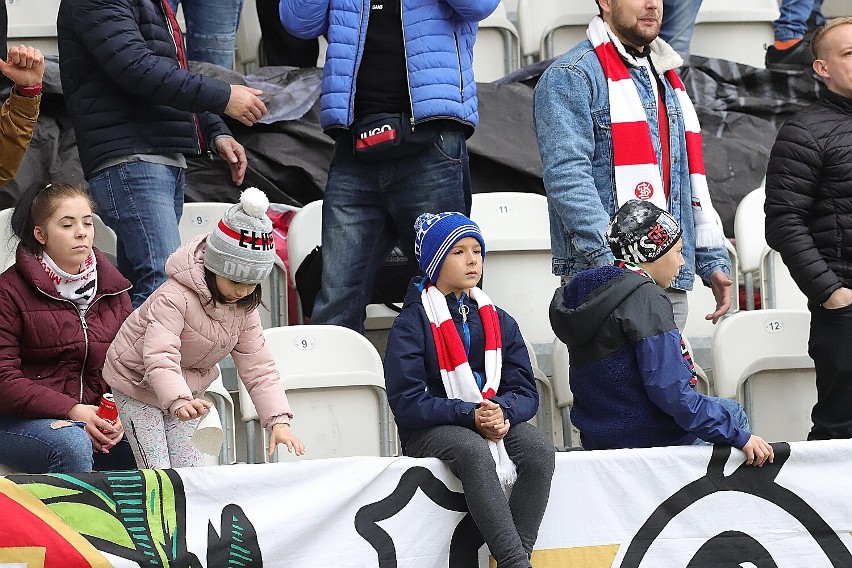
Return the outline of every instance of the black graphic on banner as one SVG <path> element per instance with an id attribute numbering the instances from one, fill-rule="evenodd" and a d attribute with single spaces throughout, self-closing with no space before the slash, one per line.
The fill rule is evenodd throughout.
<path id="1" fill-rule="evenodd" d="M 731 446 L 715 445 L 705 476 L 686 485 L 658 506 L 633 538 L 621 563 L 621 568 L 638 568 L 651 546 L 667 525 L 688 507 L 702 499 L 717 492 L 730 491 L 746 493 L 768 501 L 785 511 L 801 523 L 819 546 L 835 568 L 852 568 L 852 555 L 829 524 L 803 499 L 775 481 L 782 468 L 790 456 L 790 446 L 786 443 L 772 444 L 775 456 L 774 463 L 767 463 L 761 468 L 752 467 L 742 464 L 730 475 L 724 476 L 724 468 L 731 453 Z M 688 568 L 704 568 L 737 567 L 751 561 L 757 568 L 776 568 L 776 563 L 767 550 L 750 536 L 729 530 L 715 536 L 702 546 L 688 564 Z M 722 555 L 726 559 L 722 562 L 718 555 Z"/>
<path id="2" fill-rule="evenodd" d="M 468 512 L 464 494 L 452 491 L 427 468 L 413 467 L 403 473 L 397 486 L 392 493 L 380 501 L 362 507 L 355 516 L 355 529 L 378 553 L 378 564 L 380 568 L 397 568 L 398 562 L 396 548 L 392 538 L 378 523 L 394 516 L 402 511 L 408 505 L 418 489 L 436 504 L 449 511 Z M 450 551 L 449 568 L 466 568 L 478 566 L 477 550 L 483 545 L 483 540 L 469 513 L 457 525 L 451 540 Z"/>

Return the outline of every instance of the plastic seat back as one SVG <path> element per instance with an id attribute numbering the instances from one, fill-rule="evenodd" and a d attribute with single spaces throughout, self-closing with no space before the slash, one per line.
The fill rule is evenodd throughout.
<path id="1" fill-rule="evenodd" d="M 807 353 L 810 318 L 810 313 L 802 310 L 767 310 L 742 311 L 722 321 L 713 337 L 712 352 L 714 382 L 717 396 L 739 400 L 744 405 L 755 433 L 771 441 L 797 441 L 805 439 L 810 428 L 810 412 L 816 400 L 814 364 Z"/>
<path id="2" fill-rule="evenodd" d="M 474 77 L 477 82 L 491 82 L 504 76 L 518 68 L 520 59 L 520 41 L 517 30 L 513 24 L 509 21 L 504 3 L 500 2 L 494 12 L 484 20 L 480 21 L 474 48 L 473 59 Z"/>
<path id="3" fill-rule="evenodd" d="M 758 68 L 764 68 L 765 46 L 774 43 L 774 22 L 779 16 L 779 8 L 777 0 L 750 0 L 746 2 L 739 0 L 703 0 L 697 15 L 690 48 L 693 54 L 743 63 Z"/>
<path id="4" fill-rule="evenodd" d="M 347 328 L 328 325 L 299 325 L 265 330 L 264 334 L 268 345 L 273 354 L 295 417 L 292 424 L 293 431 L 306 445 L 308 459 L 362 455 L 381 456 L 393 455 L 396 445 L 396 438 L 385 393 L 383 364 L 375 347 L 363 336 Z M 257 412 L 240 380 L 240 405 L 243 421 L 257 420 Z M 293 455 L 284 450 L 278 453 L 281 460 L 293 459 Z"/>
<path id="5" fill-rule="evenodd" d="M 552 273 L 552 254 L 550 244 L 549 219 L 546 197 L 537 194 L 509 192 L 473 194 L 471 217 L 480 227 L 486 243 L 486 252 L 481 287 L 497 306 L 503 309 L 515 318 L 525 339 L 533 344 L 551 343 L 554 337 L 549 318 L 549 306 L 555 290 L 560 286 L 560 279 Z"/>

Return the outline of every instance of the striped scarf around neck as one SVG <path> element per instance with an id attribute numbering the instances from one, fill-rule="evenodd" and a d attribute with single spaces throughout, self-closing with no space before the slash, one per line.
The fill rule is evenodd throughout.
<path id="1" fill-rule="evenodd" d="M 597 16 L 590 22 L 587 32 L 607 80 L 612 132 L 613 156 L 617 203 L 618 207 L 632 199 L 649 200 L 662 209 L 670 213 L 644 107 L 632 78 L 611 37 L 606 24 Z M 701 130 L 697 114 L 680 78 L 672 69 L 663 73 L 676 93 L 683 117 L 691 193 L 691 201 L 695 226 L 696 248 L 716 248 L 724 246 L 724 235 L 716 212 L 713 207 L 706 178 L 703 157 Z"/>
<path id="2" fill-rule="evenodd" d="M 501 380 L 502 360 L 502 338 L 498 315 L 492 302 L 482 290 L 476 287 L 470 289 L 470 298 L 477 303 L 485 338 L 485 379 L 481 391 L 470 366 L 465 348 L 451 315 L 445 296 L 432 284 L 428 284 L 421 292 L 421 300 L 430 323 L 436 347 L 442 382 L 448 398 L 478 403 L 496 395 Z M 507 454 L 503 440 L 495 442 L 489 440 L 488 445 L 496 465 L 496 472 L 505 492 L 512 487 L 517 477 L 516 467 Z"/>

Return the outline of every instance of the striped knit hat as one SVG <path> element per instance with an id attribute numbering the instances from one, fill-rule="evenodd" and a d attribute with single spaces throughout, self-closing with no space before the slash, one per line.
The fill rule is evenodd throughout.
<path id="1" fill-rule="evenodd" d="M 437 281 L 441 267 L 447 254 L 458 241 L 466 237 L 474 237 L 479 243 L 482 250 L 482 258 L 485 258 L 485 244 L 481 231 L 476 223 L 461 213 L 453 212 L 445 212 L 436 214 L 425 213 L 419 216 L 415 223 L 415 255 L 419 263 L 420 268 L 434 285 Z"/>
<path id="2" fill-rule="evenodd" d="M 273 267 L 276 255 L 271 221 L 266 214 L 269 204 L 267 197 L 261 190 L 251 187 L 242 192 L 239 204 L 230 208 L 207 239 L 207 246 L 204 256 L 204 266 L 214 273 L 235 282 L 257 284 L 267 278 Z"/>

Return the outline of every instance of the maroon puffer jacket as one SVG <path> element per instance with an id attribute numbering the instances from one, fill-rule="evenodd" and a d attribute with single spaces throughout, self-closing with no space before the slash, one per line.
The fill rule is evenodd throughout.
<path id="1" fill-rule="evenodd" d="M 101 375 L 106 352 L 122 323 L 133 309 L 127 291 L 132 286 L 99 250 L 95 249 L 99 290 L 86 314 L 84 324 L 75 305 L 59 296 L 53 283 L 32 253 L 19 245 L 15 264 L 0 275 L 0 413 L 23 418 L 65 418 L 74 404 L 98 404 L 101 394 L 109 390 Z"/>

